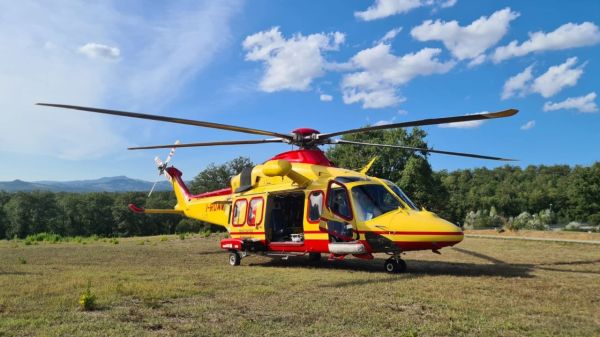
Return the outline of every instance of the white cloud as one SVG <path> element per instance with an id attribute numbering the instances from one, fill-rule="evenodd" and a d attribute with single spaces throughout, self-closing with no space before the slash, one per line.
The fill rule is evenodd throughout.
<path id="1" fill-rule="evenodd" d="M 418 76 L 447 73 L 454 65 L 454 61 L 442 62 L 437 58 L 441 50 L 439 49 L 425 48 L 415 53 L 410 53 L 403 56 L 396 56 L 391 53 L 389 44 L 379 44 L 373 47 L 358 52 L 350 61 L 359 71 L 345 75 L 342 80 L 343 101 L 347 104 L 362 102 L 363 108 L 381 108 L 395 105 L 406 100 L 397 94 L 397 88 Z"/>
<path id="2" fill-rule="evenodd" d="M 373 4 L 364 11 L 358 11 L 354 13 L 355 17 L 364 21 L 369 21 L 379 19 L 398 14 L 406 13 L 417 8 L 427 6 L 438 6 L 442 8 L 446 8 L 454 6 L 457 1 L 455 0 L 384 0 L 376 0 Z"/>
<path id="3" fill-rule="evenodd" d="M 373 126 L 378 126 L 391 124 L 395 122 L 396 118 L 395 116 L 388 120 L 380 120 L 374 123 Z"/>
<path id="4" fill-rule="evenodd" d="M 256 33 L 245 38 L 243 42 L 243 48 L 248 51 L 246 55 L 246 60 L 253 61 L 263 61 L 266 69 L 260 84 L 260 89 L 267 92 L 273 92 L 283 90 L 292 90 L 301 91 L 308 90 L 313 79 L 322 76 L 325 70 L 326 62 L 322 54 L 325 51 L 337 50 L 340 44 L 344 42 L 345 36 L 339 32 L 326 34 L 320 33 L 308 35 L 297 34 L 288 39 L 283 37 L 278 27 L 274 27 L 270 30 Z"/>
<path id="5" fill-rule="evenodd" d="M 477 121 L 458 122 L 442 124 L 439 125 L 440 128 L 476 128 L 483 124 L 486 120 L 475 120 Z M 479 112 L 471 114 L 467 114 L 467 115 L 471 115 L 482 114 L 488 113 L 488 111 L 482 111 L 484 112 Z"/>
<path id="6" fill-rule="evenodd" d="M 401 32 L 403 28 L 401 27 L 397 27 L 387 32 L 378 42 L 379 43 L 383 43 L 388 42 L 392 40 Z"/>
<path id="7" fill-rule="evenodd" d="M 562 90 L 563 88 L 575 86 L 578 80 L 583 73 L 583 65 L 577 68 L 573 68 L 577 62 L 576 56 L 571 58 L 567 59 L 565 63 L 556 66 L 552 66 L 542 75 L 535 79 L 531 87 L 531 90 L 540 94 L 545 98 L 551 97 Z"/>
<path id="8" fill-rule="evenodd" d="M 3 32 L 0 36 L 0 45 L 10 47 L 3 48 L 0 72 L 0 151 L 73 159 L 88 159 L 105 157 L 110 154 L 121 153 L 127 144 L 133 143 L 140 132 L 130 132 L 136 122 L 123 119 L 109 118 L 88 113 L 47 108 L 35 106 L 35 102 L 49 102 L 95 106 L 111 106 L 124 109 L 138 108 L 151 113 L 168 103 L 189 79 L 210 63 L 216 52 L 229 41 L 229 21 L 238 9 L 239 2 L 200 3 L 189 6 L 167 4 L 163 15 L 150 19 L 141 17 L 140 12 L 127 6 L 113 6 L 110 2 L 92 3 L 49 1 L 28 1 L 11 3 L 0 2 L 0 20 Z M 100 51 L 97 47 L 78 48 L 90 41 L 101 41 L 107 46 L 119 46 L 119 62 L 98 62 L 80 54 Z M 112 49 L 106 56 L 116 55 Z"/>
<path id="9" fill-rule="evenodd" d="M 320 100 L 325 102 L 329 102 L 332 101 L 333 97 L 330 95 L 325 94 L 321 94 L 320 96 Z"/>
<path id="10" fill-rule="evenodd" d="M 120 49 L 118 48 L 96 43 L 87 43 L 79 48 L 78 51 L 82 54 L 88 57 L 93 59 L 100 58 L 110 60 L 117 60 L 120 55 Z"/>
<path id="11" fill-rule="evenodd" d="M 532 129 L 536 124 L 535 120 L 531 120 L 521 126 L 520 129 L 526 131 Z"/>
<path id="12" fill-rule="evenodd" d="M 442 41 L 445 46 L 456 58 L 460 60 L 477 58 L 480 64 L 484 60 L 480 58 L 486 50 L 496 44 L 507 32 L 511 21 L 517 18 L 520 14 L 511 10 L 510 8 L 506 8 L 497 11 L 488 17 L 483 16 L 466 26 L 460 26 L 456 20 L 447 22 L 439 20 L 434 21 L 430 20 L 424 21 L 421 25 L 414 27 L 411 31 L 411 35 L 416 39 L 420 41 L 426 41 L 437 40 Z"/>
<path id="13" fill-rule="evenodd" d="M 567 87 L 574 87 L 583 73 L 584 64 L 578 67 L 574 68 L 577 62 L 577 58 L 573 57 L 568 59 L 562 64 L 549 67 L 545 73 L 534 79 L 532 73 L 533 65 L 528 67 L 522 72 L 510 78 L 505 82 L 501 98 L 507 99 L 516 95 L 523 96 L 533 93 L 538 93 L 545 98 L 551 97 Z"/>
<path id="14" fill-rule="evenodd" d="M 511 41 L 508 45 L 499 47 L 495 51 L 492 57 L 495 63 L 514 57 L 523 56 L 533 52 L 538 52 L 552 50 L 560 50 L 593 45 L 600 42 L 600 32 L 598 26 L 590 22 L 585 22 L 580 24 L 568 23 L 561 26 L 552 32 L 548 33 L 541 31 L 529 33 L 529 39 L 519 45 L 516 40 Z"/>
<path id="15" fill-rule="evenodd" d="M 553 111 L 563 109 L 574 109 L 586 113 L 590 113 L 597 112 L 598 108 L 595 102 L 596 96 L 597 96 L 595 92 L 592 92 L 584 96 L 568 98 L 561 102 L 556 103 L 550 102 L 545 102 L 543 109 L 545 111 Z"/>
<path id="16" fill-rule="evenodd" d="M 533 78 L 532 71 L 533 65 L 528 67 L 523 71 L 514 76 L 509 78 L 504 84 L 503 91 L 501 97 L 503 99 L 507 99 L 517 94 L 521 95 L 521 96 L 525 95 L 528 90 L 530 85 Z"/>
<path id="17" fill-rule="evenodd" d="M 440 7 L 443 8 L 447 8 L 452 7 L 457 4 L 457 0 L 447 0 L 444 2 L 440 3 Z"/>

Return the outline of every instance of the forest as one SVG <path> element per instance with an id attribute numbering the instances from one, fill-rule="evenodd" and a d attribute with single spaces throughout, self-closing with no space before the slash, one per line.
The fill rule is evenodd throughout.
<path id="1" fill-rule="evenodd" d="M 378 157 L 368 174 L 394 181 L 419 205 L 454 223 L 468 228 L 491 227 L 547 229 L 548 225 L 568 225 L 575 230 L 578 224 L 600 225 L 600 161 L 589 166 L 545 165 L 521 167 L 508 165 L 491 169 L 483 168 L 433 172 L 426 152 L 340 144 L 326 149 L 327 156 L 338 166 L 358 170 L 373 158 Z M 133 203 L 150 208 L 172 208 L 176 202 L 172 192 L 155 192 L 149 199 L 145 193 L 134 192 L 120 193 L 57 193 L 42 191 L 9 193 L 0 191 L 0 238 L 22 238 L 35 233 L 53 233 L 63 236 L 138 236 L 216 230 L 211 225 L 173 215 L 141 215 L 130 212 L 126 205 Z M 253 165 L 249 158 L 239 157 L 221 165 L 210 164 L 189 183 L 190 191 L 197 193 L 227 187 L 230 177 Z M 369 132 L 344 136 L 347 140 L 386 144 L 399 144 L 428 149 L 425 139 L 426 133 L 421 128 Z"/>

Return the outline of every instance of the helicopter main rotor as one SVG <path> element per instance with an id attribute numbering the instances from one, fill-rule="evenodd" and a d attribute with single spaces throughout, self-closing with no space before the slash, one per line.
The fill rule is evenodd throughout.
<path id="1" fill-rule="evenodd" d="M 244 140 L 204 142 L 133 147 L 127 149 L 134 150 L 168 148 L 198 147 L 215 146 L 240 145 L 272 143 L 283 143 L 297 146 L 302 149 L 314 149 L 321 145 L 344 144 L 359 146 L 369 146 L 397 148 L 414 151 L 437 153 L 449 155 L 503 161 L 513 161 L 513 159 L 459 152 L 438 150 L 426 148 L 418 148 L 401 145 L 365 143 L 334 138 L 342 135 L 390 129 L 434 125 L 484 120 L 509 117 L 518 113 L 518 109 L 510 109 L 496 112 L 426 119 L 351 129 L 329 133 L 321 133 L 315 129 L 305 128 L 296 129 L 288 134 L 231 125 L 179 118 L 122 111 L 72 105 L 45 103 L 37 103 L 37 105 L 100 113 L 104 114 L 182 124 L 266 136 L 270 136 L 275 138 Z"/>

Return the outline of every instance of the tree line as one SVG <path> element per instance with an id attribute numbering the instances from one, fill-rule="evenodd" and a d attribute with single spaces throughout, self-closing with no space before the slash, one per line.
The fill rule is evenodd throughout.
<path id="1" fill-rule="evenodd" d="M 375 157 L 379 157 L 367 174 L 394 181 L 418 204 L 457 224 L 469 222 L 485 225 L 534 226 L 547 222 L 565 224 L 575 221 L 596 225 L 600 224 L 600 161 L 590 166 L 544 165 L 522 168 L 509 165 L 492 169 L 483 168 L 434 172 L 429 164 L 427 152 L 340 144 L 328 148 L 327 155 L 338 167 L 359 169 Z M 172 192 L 154 192 L 150 198 L 139 192 L 115 193 L 57 193 L 41 191 L 8 193 L 0 191 L 0 239 L 17 237 L 22 238 L 34 233 L 47 232 L 67 236 L 127 236 L 167 234 L 211 229 L 210 225 L 175 215 L 143 215 L 131 213 L 127 207 L 130 202 L 149 208 L 171 208 L 177 203 Z M 254 165 L 248 158 L 240 157 L 221 165 L 211 164 L 188 184 L 192 194 L 227 187 L 230 177 Z M 426 134 L 422 129 L 415 128 L 410 130 L 398 129 L 346 135 L 344 139 L 363 142 L 403 145 L 427 149 Z"/>

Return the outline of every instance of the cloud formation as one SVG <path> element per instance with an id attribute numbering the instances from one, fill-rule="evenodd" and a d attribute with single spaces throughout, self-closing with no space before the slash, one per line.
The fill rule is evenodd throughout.
<path id="1" fill-rule="evenodd" d="M 417 8 L 427 6 L 438 6 L 441 8 L 446 8 L 454 6 L 457 2 L 457 0 L 375 0 L 375 2 L 364 11 L 358 11 L 354 13 L 355 17 L 364 21 L 370 21 L 387 17 L 398 14 L 406 13 Z"/>
<path id="2" fill-rule="evenodd" d="M 502 99 L 507 99 L 515 95 L 524 96 L 531 93 L 537 93 L 546 98 L 553 96 L 567 87 L 574 87 L 583 73 L 583 68 L 585 64 L 576 67 L 577 60 L 576 56 L 568 59 L 562 64 L 549 67 L 547 71 L 533 80 L 532 70 L 533 66 L 529 66 L 522 72 L 510 78 L 505 82 L 502 94 Z"/>
<path id="3" fill-rule="evenodd" d="M 325 94 L 321 94 L 320 96 L 320 100 L 324 102 L 329 102 L 333 100 L 333 97 L 331 95 Z"/>
<path id="4" fill-rule="evenodd" d="M 550 101 L 545 103 L 543 109 L 545 111 L 552 111 L 564 109 L 573 109 L 581 112 L 588 113 L 598 112 L 598 108 L 595 102 L 596 96 L 597 96 L 595 92 L 592 92 L 584 96 L 574 97 L 568 98 L 563 101 L 555 103 Z"/>
<path id="5" fill-rule="evenodd" d="M 83 54 L 92 59 L 98 59 L 117 60 L 120 55 L 120 49 L 118 48 L 96 43 L 88 43 L 78 48 L 79 53 Z"/>
<path id="6" fill-rule="evenodd" d="M 434 21 L 430 20 L 424 21 L 421 25 L 414 27 L 411 31 L 411 35 L 416 39 L 420 41 L 441 41 L 447 49 L 451 52 L 453 56 L 459 60 L 470 59 L 477 59 L 476 64 L 483 62 L 483 55 L 486 50 L 496 44 L 508 31 L 510 22 L 518 17 L 520 14 L 511 10 L 509 7 L 495 12 L 488 17 L 483 16 L 466 26 L 460 26 L 458 22 L 454 20 L 447 22 L 439 20 Z"/>
<path id="7" fill-rule="evenodd" d="M 526 131 L 532 129 L 536 124 L 535 120 L 531 120 L 521 126 L 520 129 L 524 131 Z"/>
<path id="8" fill-rule="evenodd" d="M 87 113 L 46 108 L 35 106 L 35 102 L 51 102 L 95 106 L 110 105 L 124 109 L 135 108 L 152 113 L 169 102 L 189 79 L 210 63 L 217 51 L 227 43 L 229 34 L 229 21 L 239 8 L 238 1 L 209 2 L 183 6 L 167 4 L 164 15 L 151 19 L 140 17 L 138 11 L 114 7 L 112 3 L 90 3 L 42 1 L 0 3 L 0 18 L 4 33 L 0 35 L 0 45 L 12 47 L 3 49 L 0 65 L 0 151 L 73 159 L 95 159 L 121 152 L 141 132 L 131 133 L 129 129 L 135 122 Z M 119 62 L 97 62 L 101 59 L 115 60 Z"/>
<path id="9" fill-rule="evenodd" d="M 345 36 L 341 32 L 327 33 L 319 33 L 306 36 L 298 33 L 287 39 L 283 37 L 277 26 L 269 30 L 256 33 L 245 38 L 243 42 L 243 48 L 247 51 L 246 60 L 264 62 L 265 72 L 260 84 L 260 89 L 266 92 L 273 92 L 283 90 L 305 91 L 309 89 L 312 80 L 324 74 L 326 62 L 322 54 L 323 52 L 336 50 L 344 42 Z"/>
<path id="10" fill-rule="evenodd" d="M 379 43 L 384 43 L 388 42 L 392 40 L 402 31 L 403 27 L 397 27 L 387 32 L 378 42 Z"/>
<path id="11" fill-rule="evenodd" d="M 501 97 L 503 99 L 507 99 L 514 96 L 518 94 L 524 96 L 530 84 L 533 77 L 532 73 L 533 65 L 528 67 L 523 71 L 510 78 L 506 81 L 504 85 L 503 90 Z"/>
<path id="12" fill-rule="evenodd" d="M 345 75 L 342 80 L 343 99 L 345 104 L 362 103 L 363 108 L 381 108 L 395 105 L 404 101 L 403 97 L 399 96 L 397 92 L 398 87 L 418 76 L 424 76 L 434 74 L 442 74 L 447 72 L 456 64 L 452 61 L 443 62 L 438 59 L 441 49 L 425 48 L 417 52 L 399 56 L 392 55 L 389 45 L 382 43 L 359 52 L 349 61 L 358 71 Z"/>
<path id="13" fill-rule="evenodd" d="M 593 45 L 600 42 L 600 30 L 593 22 L 584 22 L 580 24 L 568 23 L 561 26 L 555 30 L 549 33 L 541 31 L 529 33 L 529 39 L 520 44 L 515 40 L 511 41 L 508 45 L 499 47 L 494 52 L 492 58 L 494 62 L 498 63 L 507 59 L 526 55 L 533 52 L 539 52 L 553 50 L 560 50 Z"/>

